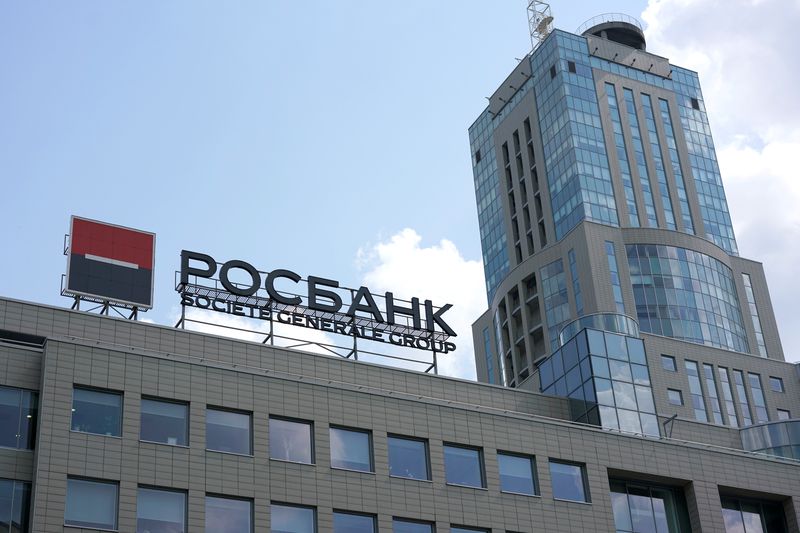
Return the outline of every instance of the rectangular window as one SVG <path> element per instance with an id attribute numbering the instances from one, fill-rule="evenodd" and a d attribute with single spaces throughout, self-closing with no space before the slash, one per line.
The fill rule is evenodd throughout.
<path id="1" fill-rule="evenodd" d="M 713 366 L 709 364 L 703 364 L 703 369 L 708 397 L 711 408 L 714 423 L 719 424 L 724 424 L 723 420 L 719 398 L 717 390 L 715 376 Z"/>
<path id="2" fill-rule="evenodd" d="M 668 399 L 670 404 L 678 406 L 682 406 L 683 404 L 682 391 L 675 389 L 668 389 Z"/>
<path id="3" fill-rule="evenodd" d="M 330 427 L 331 468 L 335 468 L 367 472 L 373 472 L 371 433 L 369 431 Z"/>
<path id="4" fill-rule="evenodd" d="M 450 528 L 451 533 L 489 533 L 489 530 L 482 528 L 474 528 L 470 527 L 458 526 L 451 525 L 451 530 Z"/>
<path id="5" fill-rule="evenodd" d="M 25 533 L 29 531 L 30 526 L 29 519 L 29 515 L 31 492 L 31 484 L 26 482 L 4 479 L 0 479 L 0 532 L 4 533 L 8 532 L 13 533 Z"/>
<path id="6" fill-rule="evenodd" d="M 789 410 L 779 409 L 777 409 L 778 419 L 779 420 L 790 420 L 791 418 L 791 414 Z"/>
<path id="7" fill-rule="evenodd" d="M 611 241 L 605 241 L 605 247 L 610 274 L 610 280 L 616 309 L 618 313 L 624 314 L 625 312 L 624 302 L 622 293 L 617 261 L 616 259 L 614 243 Z"/>
<path id="8" fill-rule="evenodd" d="M 565 462 L 551 459 L 549 463 L 552 483 L 553 495 L 554 499 L 582 502 L 590 502 L 589 496 L 588 484 L 586 476 L 585 465 L 581 464 Z"/>
<path id="9" fill-rule="evenodd" d="M 246 499 L 207 495 L 205 514 L 206 526 L 205 531 L 209 533 L 247 533 L 253 531 L 253 501 Z"/>
<path id="10" fill-rule="evenodd" d="M 137 532 L 158 533 L 183 533 L 187 531 L 186 518 L 187 505 L 185 492 L 181 491 L 139 487 L 137 497 Z"/>
<path id="11" fill-rule="evenodd" d="M 171 445 L 188 446 L 188 405 L 184 403 L 145 398 L 141 399 L 141 415 L 140 436 L 141 440 Z"/>
<path id="12" fill-rule="evenodd" d="M 69 526 L 117 530 L 118 512 L 118 482 L 98 481 L 76 478 L 68 478 L 65 512 L 65 525 Z"/>
<path id="13" fill-rule="evenodd" d="M 752 416 L 750 404 L 746 392 L 744 384 L 743 372 L 740 370 L 732 370 L 741 413 L 742 415 L 743 426 L 747 426 L 752 425 Z"/>
<path id="14" fill-rule="evenodd" d="M 309 507 L 274 503 L 271 506 L 271 527 L 270 531 L 273 533 L 315 533 L 316 529 L 316 513 L 314 507 Z"/>
<path id="15" fill-rule="evenodd" d="M 756 421 L 760 423 L 769 421 L 769 418 L 765 399 L 760 379 L 760 375 L 755 373 L 748 373 L 751 392 L 755 408 Z"/>
<path id="16" fill-rule="evenodd" d="M 576 65 L 574 61 L 568 61 L 568 69 L 570 73 L 576 73 Z"/>
<path id="17" fill-rule="evenodd" d="M 742 277 L 752 323 L 754 328 L 758 349 L 759 356 L 767 357 L 767 351 L 765 341 L 753 290 L 750 274 L 742 273 Z"/>
<path id="18" fill-rule="evenodd" d="M 71 429 L 75 431 L 117 437 L 121 436 L 122 414 L 122 394 L 115 392 L 76 387 L 73 390 L 72 418 Z"/>
<path id="19" fill-rule="evenodd" d="M 498 452 L 497 456 L 500 479 L 500 488 L 502 492 L 507 492 L 519 494 L 532 495 L 538 494 L 537 485 L 535 478 L 535 463 L 533 457 L 525 455 Z"/>
<path id="20" fill-rule="evenodd" d="M 334 511 L 333 516 L 333 533 L 375 533 L 376 529 L 376 519 L 374 515 L 370 515 L 357 513 L 353 513 L 341 511 Z"/>
<path id="21" fill-rule="evenodd" d="M 476 164 L 480 162 L 482 158 L 480 149 L 477 149 L 475 153 L 475 162 Z"/>
<path id="22" fill-rule="evenodd" d="M 389 435 L 388 440 L 389 464 L 389 472 L 391 476 L 422 480 L 431 480 L 428 456 L 428 450 L 427 441 L 419 439 L 395 436 Z"/>
<path id="23" fill-rule="evenodd" d="M 770 387 L 773 392 L 781 393 L 785 392 L 784 386 L 782 378 L 770 376 L 772 377 L 769 377 Z"/>
<path id="24" fill-rule="evenodd" d="M 313 426 L 311 422 L 270 417 L 269 422 L 269 451 L 271 459 L 275 459 L 300 463 L 314 464 L 313 433 Z"/>
<path id="25" fill-rule="evenodd" d="M 708 422 L 708 417 L 703 396 L 702 386 L 699 374 L 698 366 L 696 362 L 686 360 L 685 365 L 687 372 L 694 414 L 696 419 L 703 422 Z"/>
<path id="26" fill-rule="evenodd" d="M 206 413 L 206 449 L 208 450 L 248 455 L 252 455 L 252 414 L 208 407 Z"/>
<path id="27" fill-rule="evenodd" d="M 485 488 L 485 477 L 482 453 L 482 449 L 450 444 L 444 444 L 444 454 L 446 478 L 446 483 L 478 488 Z"/>
<path id="28" fill-rule="evenodd" d="M 420 521 L 397 518 L 393 518 L 393 526 L 392 533 L 435 533 L 435 527 L 432 523 Z"/>
<path id="29" fill-rule="evenodd" d="M 673 372 L 677 372 L 677 367 L 675 358 L 672 356 L 662 354 L 661 356 L 662 366 L 665 370 Z"/>
<path id="30" fill-rule="evenodd" d="M 551 79 L 556 77 L 556 66 L 554 65 L 553 64 L 550 68 L 550 73 Z"/>
<path id="31" fill-rule="evenodd" d="M 35 436 L 38 407 L 38 393 L 16 388 L 0 386 L 0 447 L 5 447 L 19 449 L 33 449 L 35 444 Z"/>
<path id="32" fill-rule="evenodd" d="M 734 399 L 728 372 L 726 368 L 722 367 L 718 367 L 718 372 L 720 380 L 720 385 L 722 392 L 729 425 L 733 427 L 739 427 L 739 422 L 738 417 L 736 412 Z"/>

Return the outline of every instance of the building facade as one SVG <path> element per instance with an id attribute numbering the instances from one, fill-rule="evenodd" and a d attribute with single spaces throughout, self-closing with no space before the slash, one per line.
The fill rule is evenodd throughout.
<path id="1" fill-rule="evenodd" d="M 638 22 L 623 15 L 605 15 L 591 20 L 574 34 L 555 29 L 525 57 L 497 90 L 469 131 L 489 308 L 473 325 L 478 381 L 539 392 L 568 400 L 571 421 L 658 440 L 678 439 L 791 458 L 800 459 L 798 366 L 785 361 L 762 265 L 739 256 L 697 74 L 646 50 L 645 36 Z M 714 514 L 725 516 L 727 531 L 742 531 L 727 492 L 731 487 L 709 473 L 704 481 L 717 486 Z M 766 531 L 784 531 L 762 514 L 758 525 Z M 621 517 L 616 529 L 629 531 L 628 523 Z M 755 499 L 762 502 L 774 499 L 768 491 Z M 752 489 L 747 480 L 736 485 L 741 490 Z"/>

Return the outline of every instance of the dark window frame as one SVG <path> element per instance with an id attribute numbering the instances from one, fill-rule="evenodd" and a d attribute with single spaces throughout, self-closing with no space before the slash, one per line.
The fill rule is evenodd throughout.
<path id="1" fill-rule="evenodd" d="M 140 400 L 140 414 L 139 419 L 140 423 L 139 432 L 139 440 L 142 442 L 160 444 L 164 445 L 188 448 L 191 442 L 190 435 L 190 430 L 191 426 L 190 421 L 191 413 L 190 402 L 181 400 L 172 399 L 168 399 L 156 396 L 145 395 L 141 395 Z M 181 405 L 186 406 L 186 418 L 185 422 L 186 428 L 186 444 L 170 444 L 166 442 L 150 440 L 150 439 L 142 439 L 142 417 L 141 402 L 143 400 Z"/>
<path id="2" fill-rule="evenodd" d="M 483 490 L 487 490 L 488 487 L 485 464 L 485 456 L 483 447 L 462 444 L 450 442 L 443 442 L 443 454 L 445 470 L 445 484 L 451 486 L 462 487 Z M 477 451 L 478 453 L 478 460 L 480 471 L 481 485 L 477 487 L 475 486 L 451 482 L 447 480 L 446 454 L 444 452 L 447 447 Z"/>
<path id="3" fill-rule="evenodd" d="M 137 484 L 136 518 L 137 528 L 138 530 L 138 523 L 139 515 L 138 517 L 139 501 L 138 497 L 139 495 L 139 489 L 143 489 L 157 491 L 178 493 L 184 495 L 184 530 L 188 530 L 189 515 L 189 511 L 188 507 L 189 503 L 188 490 L 145 484 Z"/>
<path id="4" fill-rule="evenodd" d="M 520 452 L 515 452 L 504 450 L 497 450 L 498 474 L 498 478 L 500 478 L 499 456 L 501 455 L 515 457 L 529 460 L 533 485 L 533 494 L 524 493 L 513 491 L 503 490 L 502 485 L 502 480 L 500 483 L 500 493 L 514 494 L 531 497 L 540 497 L 541 492 L 538 478 L 536 458 L 535 455 L 527 454 Z"/>
<path id="5" fill-rule="evenodd" d="M 667 392 L 668 402 L 670 405 L 679 406 L 684 406 L 685 404 L 684 398 L 683 395 L 682 390 L 678 389 L 667 388 Z M 670 392 L 677 392 L 680 400 L 680 403 L 675 404 L 677 403 L 672 402 L 670 395 Z"/>
<path id="6" fill-rule="evenodd" d="M 775 376 L 769 376 L 770 390 L 776 393 L 785 393 L 785 388 L 783 378 Z M 779 384 L 779 388 L 775 388 L 774 383 Z"/>
<path id="7" fill-rule="evenodd" d="M 418 481 L 432 481 L 432 473 L 430 455 L 430 445 L 428 439 L 424 438 L 391 433 L 387 433 L 387 465 L 389 469 L 391 473 L 391 462 L 389 450 L 389 439 L 395 439 L 420 442 L 424 445 L 424 449 L 426 468 L 426 478 L 422 479 L 398 475 L 389 473 L 389 476 L 393 478 L 408 479 Z"/>
<path id="8" fill-rule="evenodd" d="M 395 522 L 407 523 L 412 524 L 416 524 L 430 526 L 431 533 L 436 533 L 436 526 L 435 522 L 418 519 L 407 518 L 398 516 L 392 516 L 392 527 L 393 531 Z"/>
<path id="9" fill-rule="evenodd" d="M 229 454 L 246 457 L 254 457 L 254 442 L 253 419 L 253 412 L 251 411 L 215 405 L 211 404 L 207 404 L 205 409 L 206 413 L 205 418 L 205 451 L 209 451 L 217 453 Z M 244 453 L 213 449 L 208 447 L 207 429 L 208 427 L 208 416 L 207 414 L 209 410 L 214 411 L 226 412 L 238 414 L 247 415 L 249 419 L 249 453 Z"/>
<path id="10" fill-rule="evenodd" d="M 235 496 L 220 493 L 210 492 L 206 492 L 204 496 L 204 515 L 206 514 L 207 498 L 209 497 L 219 499 L 242 501 L 250 503 L 250 523 L 251 527 L 249 533 L 254 533 L 255 529 L 255 502 L 254 498 Z M 205 521 L 204 526 L 205 528 Z"/>
<path id="11" fill-rule="evenodd" d="M 272 448 L 269 444 L 272 437 L 271 431 L 269 434 L 268 439 L 268 454 L 270 460 L 285 462 L 296 464 L 310 465 L 315 466 L 316 464 L 315 425 L 313 420 L 304 419 L 279 415 L 269 415 L 268 420 L 268 428 L 271 420 L 275 420 L 294 423 L 307 425 L 309 428 L 311 462 L 294 461 L 287 459 L 272 457 Z"/>
<path id="12" fill-rule="evenodd" d="M 329 427 L 329 448 L 331 452 L 331 469 L 372 474 L 376 473 L 375 467 L 374 450 L 374 442 L 372 430 L 348 426 L 344 426 L 335 424 L 331 424 Z M 358 433 L 363 433 L 367 435 L 368 439 L 369 456 L 370 470 L 361 470 L 337 466 L 333 466 L 332 449 L 330 435 L 330 431 L 333 429 Z"/>
<path id="13" fill-rule="evenodd" d="M 359 516 L 371 519 L 373 524 L 373 533 L 378 533 L 378 519 L 377 514 L 354 511 L 346 510 L 347 509 L 334 508 L 332 511 L 332 517 L 335 517 L 336 514 L 350 515 L 355 516 Z M 316 519 L 315 522 L 316 525 Z"/>
<path id="14" fill-rule="evenodd" d="M 272 528 L 272 507 L 274 506 L 289 507 L 305 509 L 308 509 L 312 511 L 313 523 L 313 529 L 314 533 L 316 533 L 319 531 L 318 520 L 318 510 L 316 506 L 299 504 L 275 500 L 276 501 L 270 500 L 269 507 L 270 505 L 270 532 Z"/>
<path id="15" fill-rule="evenodd" d="M 551 475 L 551 489 L 553 488 L 552 479 L 552 472 L 549 465 L 552 463 L 579 467 L 581 473 L 583 485 L 584 494 L 585 500 L 576 500 L 557 497 L 553 491 L 553 500 L 578 503 L 591 504 L 592 502 L 591 494 L 589 488 L 588 471 L 587 473 L 586 463 L 579 462 L 554 458 L 548 458 L 548 470 Z"/>
<path id="16" fill-rule="evenodd" d="M 111 531 L 119 531 L 120 505 L 120 481 L 89 477 L 87 476 L 77 476 L 67 475 L 67 484 L 65 493 L 64 520 L 64 527 L 91 529 Z M 77 524 L 70 524 L 67 519 L 66 515 L 67 511 L 66 503 L 69 492 L 69 480 L 73 480 L 116 486 L 116 501 L 115 512 L 114 527 L 110 528 L 101 528 L 101 527 Z"/>
<path id="17" fill-rule="evenodd" d="M 661 354 L 661 366 L 663 370 L 670 372 L 678 372 L 678 366 L 677 361 L 675 357 L 667 354 Z M 667 368 L 664 363 L 667 360 L 671 361 L 672 368 Z"/>
<path id="18" fill-rule="evenodd" d="M 73 383 L 70 419 L 70 431 L 79 433 L 103 436 L 103 437 L 122 438 L 123 436 L 125 405 L 124 391 L 117 390 L 78 384 Z M 119 426 L 117 435 L 111 434 L 99 433 L 74 429 L 72 420 L 74 416 L 75 408 L 75 390 L 81 390 L 93 392 L 97 392 L 119 396 L 120 400 L 119 413 Z"/>

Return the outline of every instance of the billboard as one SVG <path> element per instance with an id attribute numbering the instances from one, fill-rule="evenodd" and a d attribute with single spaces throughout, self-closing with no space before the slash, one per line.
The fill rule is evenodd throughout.
<path id="1" fill-rule="evenodd" d="M 63 293 L 99 301 L 133 306 L 144 309 L 152 309 L 155 242 L 156 234 L 74 216 L 71 221 L 66 287 Z"/>

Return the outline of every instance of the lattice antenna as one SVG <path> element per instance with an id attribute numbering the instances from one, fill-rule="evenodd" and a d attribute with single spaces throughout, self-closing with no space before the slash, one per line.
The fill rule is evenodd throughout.
<path id="1" fill-rule="evenodd" d="M 553 28 L 552 26 L 553 20 L 552 12 L 549 4 L 545 2 L 537 0 L 529 0 L 527 9 L 532 50 L 534 49 L 549 35 Z"/>

